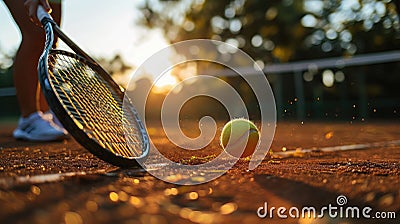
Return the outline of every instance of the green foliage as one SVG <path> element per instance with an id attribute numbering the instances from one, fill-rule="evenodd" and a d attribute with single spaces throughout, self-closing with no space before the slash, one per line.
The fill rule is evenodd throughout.
<path id="1" fill-rule="evenodd" d="M 13 80 L 12 71 L 12 67 L 5 69 L 0 69 L 0 88 L 6 87 L 10 87 L 13 86 Z"/>
<path id="2" fill-rule="evenodd" d="M 273 0 L 269 1 L 247 0 L 185 0 L 165 1 L 146 0 L 146 4 L 142 8 L 143 16 L 140 23 L 151 28 L 161 28 L 172 43 L 183 40 L 198 38 L 209 38 L 224 41 L 242 49 L 256 59 L 267 63 L 277 61 L 284 62 L 303 59 L 345 55 L 351 55 L 359 53 L 396 49 L 400 49 L 400 29 L 399 18 L 396 8 L 400 1 L 380 0 L 345 1 L 331 0 Z"/>
<path id="3" fill-rule="evenodd" d="M 118 54 L 117 54 L 112 58 L 107 58 L 101 57 L 96 59 L 101 65 L 110 75 L 114 75 L 123 74 L 132 69 L 132 67 L 125 62 L 122 57 Z"/>
<path id="4" fill-rule="evenodd" d="M 0 88 L 5 87 L 9 87 L 13 85 L 12 69 L 13 57 L 14 53 L 10 53 L 10 54 L 3 52 L 1 48 L 0 49 Z"/>

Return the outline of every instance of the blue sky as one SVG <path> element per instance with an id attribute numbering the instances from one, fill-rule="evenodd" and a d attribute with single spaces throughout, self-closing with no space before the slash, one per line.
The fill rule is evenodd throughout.
<path id="1" fill-rule="evenodd" d="M 134 23 L 141 16 L 136 7 L 143 1 L 123 0 L 117 0 L 113 1 L 105 0 L 87 0 L 83 1 L 77 0 L 64 0 L 62 29 L 76 42 L 85 50 L 92 55 L 106 57 L 110 57 L 118 53 L 122 55 L 125 60 L 132 65 L 139 66 L 146 58 L 150 56 L 158 50 L 168 45 L 160 31 L 150 31 Z M 21 40 L 20 34 L 7 9 L 2 1 L 0 1 L 0 48 L 4 51 L 9 52 L 17 48 Z"/>

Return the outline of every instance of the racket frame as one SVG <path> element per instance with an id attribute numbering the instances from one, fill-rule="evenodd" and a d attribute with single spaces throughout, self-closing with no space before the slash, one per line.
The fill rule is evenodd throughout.
<path id="1" fill-rule="evenodd" d="M 45 31 L 46 37 L 46 41 L 44 50 L 39 60 L 38 69 L 39 80 L 42 90 L 51 109 L 62 124 L 79 143 L 93 154 L 99 158 L 114 165 L 121 167 L 130 167 L 139 166 L 139 163 L 143 163 L 148 155 L 150 148 L 149 139 L 144 125 L 141 121 L 139 115 L 131 103 L 130 99 L 123 93 L 123 90 L 100 65 L 77 45 L 64 33 L 50 16 L 49 14 L 42 16 L 43 14 L 40 10 L 44 11 L 40 5 L 38 9 L 38 15 Z M 142 155 L 138 157 L 125 157 L 119 154 L 115 154 L 108 149 L 102 146 L 95 140 L 87 135 L 83 129 L 82 125 L 76 124 L 74 120 L 64 108 L 57 95 L 53 90 L 55 88 L 49 80 L 48 63 L 49 54 L 58 52 L 61 52 L 82 61 L 86 62 L 88 66 L 92 68 L 99 75 L 114 89 L 121 101 L 129 102 L 124 104 L 124 109 L 129 109 L 134 114 L 143 144 Z M 58 50 L 53 50 L 52 47 L 55 39 L 54 33 L 76 53 L 74 53 Z"/>

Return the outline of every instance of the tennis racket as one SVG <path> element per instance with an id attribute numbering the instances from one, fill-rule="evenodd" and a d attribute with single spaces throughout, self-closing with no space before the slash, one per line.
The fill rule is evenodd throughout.
<path id="1" fill-rule="evenodd" d="M 137 112 L 126 96 L 124 105 L 124 96 L 123 89 L 113 81 L 109 74 L 93 59 L 74 43 L 59 27 L 45 10 L 39 5 L 37 13 L 38 18 L 41 22 L 46 35 L 45 47 L 38 64 L 38 74 L 42 90 L 51 109 L 67 131 L 84 147 L 97 157 L 116 166 L 125 167 L 137 166 L 139 160 L 144 160 L 149 152 L 149 138 Z M 52 48 L 55 38 L 55 34 L 72 49 L 74 53 Z"/>

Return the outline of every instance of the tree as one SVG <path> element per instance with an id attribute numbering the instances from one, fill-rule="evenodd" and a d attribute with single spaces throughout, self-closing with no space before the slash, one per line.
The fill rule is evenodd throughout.
<path id="1" fill-rule="evenodd" d="M 147 0 L 142 9 L 143 17 L 140 23 L 151 28 L 157 27 L 163 30 L 167 39 L 172 43 L 183 40 L 198 38 L 208 38 L 224 41 L 242 49 L 256 59 L 267 63 L 275 61 L 284 62 L 303 59 L 345 55 L 352 55 L 357 53 L 395 49 L 400 48 L 400 32 L 399 17 L 396 11 L 400 1 L 364 0 L 360 1 L 316 0 L 305 0 L 301 1 L 287 0 L 260 1 L 254 0 L 177 0 L 173 1 L 161 0 Z"/>

